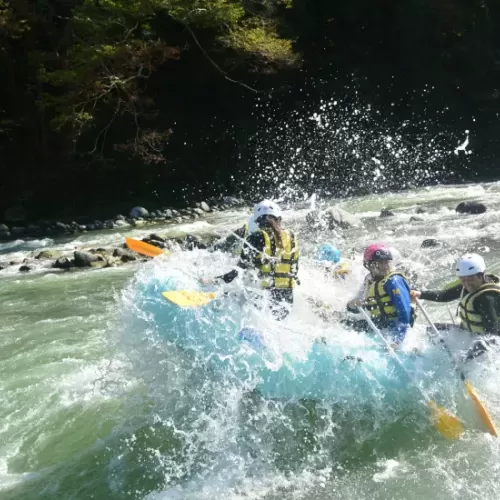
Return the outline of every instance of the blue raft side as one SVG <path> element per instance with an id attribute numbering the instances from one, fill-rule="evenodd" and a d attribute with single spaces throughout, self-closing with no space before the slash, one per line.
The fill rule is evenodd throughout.
<path id="1" fill-rule="evenodd" d="M 152 278 L 136 285 L 136 305 L 155 327 L 160 337 L 183 349 L 191 351 L 201 362 L 220 375 L 231 377 L 245 384 L 250 384 L 264 396 L 269 398 L 310 399 L 334 401 L 357 400 L 366 402 L 371 399 L 394 401 L 418 397 L 418 393 L 402 370 L 382 348 L 373 347 L 351 348 L 314 342 L 302 360 L 285 353 L 279 360 L 263 345 L 259 333 L 244 329 L 245 334 L 240 334 L 245 325 L 238 304 L 223 296 L 202 307 L 192 308 L 180 308 L 161 296 L 162 291 L 185 288 L 176 276 L 166 279 Z M 410 354 L 398 353 L 405 366 L 419 382 L 430 383 L 444 370 L 447 374 L 449 370 L 437 357 L 423 357 Z"/>

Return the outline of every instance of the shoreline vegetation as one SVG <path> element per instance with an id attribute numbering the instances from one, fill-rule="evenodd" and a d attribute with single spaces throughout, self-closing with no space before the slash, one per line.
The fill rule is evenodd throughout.
<path id="1" fill-rule="evenodd" d="M 381 5 L 371 0 L 203 0 L 77 0 L 36 2 L 0 0 L 0 56 L 4 87 L 0 97 L 0 222 L 20 229 L 23 219 L 4 215 L 26 210 L 25 224 L 63 214 L 87 214 L 99 218 L 111 206 L 122 212 L 127 199 L 142 206 L 180 206 L 187 200 L 204 200 L 222 193 L 256 197 L 277 194 L 283 181 L 309 192 L 323 189 L 339 195 L 375 180 L 379 189 L 392 189 L 413 183 L 489 175 L 496 166 L 499 144 L 500 7 L 493 2 L 444 2 L 412 0 Z M 452 151 L 465 141 L 473 155 L 468 155 L 465 146 L 455 155 Z M 75 219 L 79 225 L 93 224 Z"/>

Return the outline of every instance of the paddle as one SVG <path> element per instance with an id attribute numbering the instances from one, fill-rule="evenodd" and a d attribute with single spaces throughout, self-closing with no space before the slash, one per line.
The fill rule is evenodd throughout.
<path id="1" fill-rule="evenodd" d="M 439 406 L 433 401 L 429 397 L 417 383 L 408 371 L 387 340 L 373 322 L 367 312 L 362 308 L 357 308 L 361 313 L 372 329 L 380 338 L 384 343 L 393 359 L 398 363 L 414 386 L 418 389 L 424 399 L 432 411 L 433 423 L 437 430 L 447 439 L 458 439 L 464 431 L 463 425 L 456 417 L 452 415 L 444 408 Z"/>
<path id="2" fill-rule="evenodd" d="M 162 254 L 169 254 L 168 250 L 164 250 L 155 246 L 142 241 L 127 237 L 125 238 L 127 247 L 131 250 L 143 255 L 151 257 L 155 257 Z"/>
<path id="3" fill-rule="evenodd" d="M 216 293 L 212 292 L 204 292 L 192 290 L 177 290 L 173 291 L 165 291 L 161 293 L 167 299 L 180 307 L 198 307 L 203 306 L 209 303 L 216 298 Z"/>
<path id="4" fill-rule="evenodd" d="M 434 324 L 418 298 L 415 299 L 417 305 L 439 339 L 444 348 L 449 355 L 452 361 L 455 370 L 459 375 L 465 386 L 467 392 L 472 400 L 477 411 L 482 421 L 492 436 L 498 436 L 497 430 L 488 412 L 480 400 L 471 383 L 467 381 L 464 372 L 459 367 L 451 351 Z"/>

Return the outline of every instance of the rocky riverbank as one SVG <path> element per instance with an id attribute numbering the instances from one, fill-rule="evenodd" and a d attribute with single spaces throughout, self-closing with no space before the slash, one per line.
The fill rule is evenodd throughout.
<path id="1" fill-rule="evenodd" d="M 161 224 L 176 224 L 202 217 L 206 214 L 245 206 L 244 200 L 228 196 L 220 199 L 212 199 L 196 203 L 193 207 L 178 209 L 164 207 L 160 209 L 150 210 L 143 207 L 133 207 L 127 216 L 120 214 L 104 220 L 89 220 L 83 217 L 79 217 L 74 220 L 42 220 L 31 223 L 26 222 L 27 216 L 21 207 L 13 207 L 4 214 L 5 223 L 0 223 L 0 241 L 10 241 L 18 239 L 39 238 L 80 234 L 91 231 L 135 228 L 139 228 Z"/>

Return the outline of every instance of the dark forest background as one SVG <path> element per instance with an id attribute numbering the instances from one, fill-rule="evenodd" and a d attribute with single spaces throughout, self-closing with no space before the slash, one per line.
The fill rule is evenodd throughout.
<path id="1" fill-rule="evenodd" d="M 0 99 L 0 221 L 7 209 L 25 211 L 30 219 L 69 214 L 101 215 L 126 210 L 133 205 L 172 206 L 221 194 L 252 196 L 286 191 L 285 186 L 337 195 L 372 189 L 399 189 L 422 183 L 496 178 L 498 174 L 500 91 L 500 1 L 485 0 L 0 0 L 0 57 L 2 81 Z M 468 138 L 467 148 L 454 152 Z"/>

